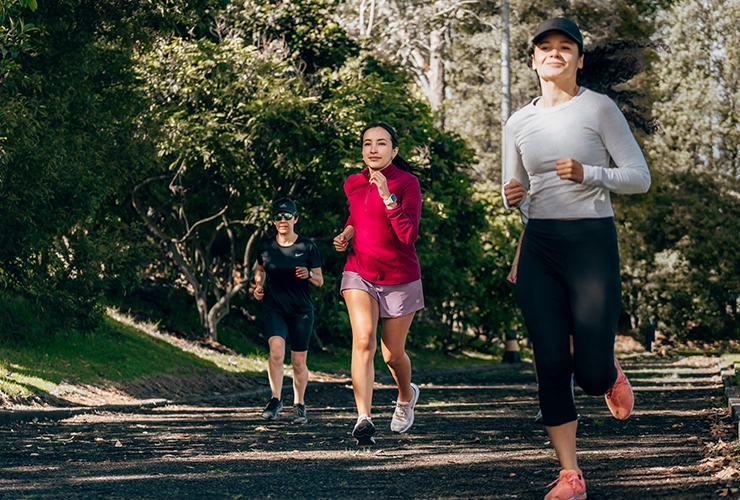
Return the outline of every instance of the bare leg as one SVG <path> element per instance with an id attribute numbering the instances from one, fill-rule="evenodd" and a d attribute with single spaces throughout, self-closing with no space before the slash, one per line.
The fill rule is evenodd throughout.
<path id="1" fill-rule="evenodd" d="M 573 421 L 557 426 L 546 426 L 547 431 L 557 455 L 558 459 L 563 470 L 576 470 L 580 472 L 578 465 L 576 453 L 576 441 L 577 421 Z"/>
<path id="2" fill-rule="evenodd" d="M 278 336 L 273 336 L 269 338 L 270 354 L 268 365 L 268 376 L 273 398 L 282 399 L 281 397 L 284 374 L 285 340 Z"/>
<path id="3" fill-rule="evenodd" d="M 292 352 L 291 357 L 293 372 L 293 381 L 294 399 L 293 404 L 305 404 L 304 399 L 309 373 L 306 363 L 307 357 L 307 351 L 302 352 Z"/>
<path id="4" fill-rule="evenodd" d="M 407 402 L 412 400 L 413 396 L 410 386 L 411 378 L 411 365 L 410 360 L 405 351 L 405 343 L 409 329 L 414 317 L 414 313 L 398 318 L 385 318 L 382 323 L 381 346 L 383 357 L 390 370 L 396 382 L 398 389 L 398 401 Z"/>
<path id="5" fill-rule="evenodd" d="M 363 414 L 371 416 L 372 397 L 374 380 L 374 365 L 373 361 L 377 346 L 377 331 L 379 312 L 378 304 L 369 294 L 361 290 L 349 289 L 343 291 L 343 296 L 347 305 L 352 329 L 352 356 L 351 369 L 353 389 L 359 416 Z"/>

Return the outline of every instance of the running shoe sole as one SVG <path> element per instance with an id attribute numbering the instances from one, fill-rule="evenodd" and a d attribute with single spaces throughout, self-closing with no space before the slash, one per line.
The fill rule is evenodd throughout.
<path id="1" fill-rule="evenodd" d="M 360 424 L 355 427 L 352 434 L 357 441 L 357 446 L 369 446 L 377 444 L 374 437 L 375 431 L 375 426 L 370 422 L 364 419 Z"/>

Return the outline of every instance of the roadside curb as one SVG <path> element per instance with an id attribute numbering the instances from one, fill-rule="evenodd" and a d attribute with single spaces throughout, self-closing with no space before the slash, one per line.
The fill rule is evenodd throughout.
<path id="1" fill-rule="evenodd" d="M 737 432 L 736 439 L 740 439 L 740 388 L 735 384 L 736 368 L 734 361 L 722 369 L 722 379 L 724 387 L 726 400 L 731 413 L 732 418 L 737 425 Z"/>

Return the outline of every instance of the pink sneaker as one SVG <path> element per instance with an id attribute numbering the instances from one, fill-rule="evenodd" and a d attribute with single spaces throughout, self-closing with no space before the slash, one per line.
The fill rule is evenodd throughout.
<path id="1" fill-rule="evenodd" d="M 615 418 L 619 420 L 626 420 L 631 415 L 634 405 L 634 395 L 629 381 L 623 371 L 615 355 L 614 363 L 618 373 L 618 377 L 612 387 L 605 393 L 605 399 L 608 407 Z"/>
<path id="2" fill-rule="evenodd" d="M 555 485 L 553 489 L 544 497 L 544 500 L 582 500 L 587 498 L 585 482 L 581 473 L 575 470 L 561 470 L 558 480 L 552 483 L 547 487 Z"/>

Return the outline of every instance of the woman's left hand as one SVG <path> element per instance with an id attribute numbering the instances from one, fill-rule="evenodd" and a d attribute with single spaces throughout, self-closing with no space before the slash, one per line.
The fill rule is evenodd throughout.
<path id="1" fill-rule="evenodd" d="M 309 276 L 310 277 L 308 268 L 304 267 L 296 267 L 295 270 L 295 276 L 300 279 L 309 279 Z"/>
<path id="2" fill-rule="evenodd" d="M 387 186 L 387 180 L 381 171 L 375 171 L 370 174 L 369 178 L 369 182 L 376 185 L 378 190 L 379 195 L 385 200 L 390 197 L 390 193 Z"/>
<path id="3" fill-rule="evenodd" d="M 578 183 L 582 183 L 584 178 L 583 165 L 579 162 L 571 158 L 566 159 L 561 159 L 556 161 L 556 174 L 562 179 L 567 180 L 571 180 Z"/>
<path id="4" fill-rule="evenodd" d="M 517 279 L 517 269 L 518 265 L 517 264 L 513 264 L 506 278 L 509 282 L 516 285 Z"/>

